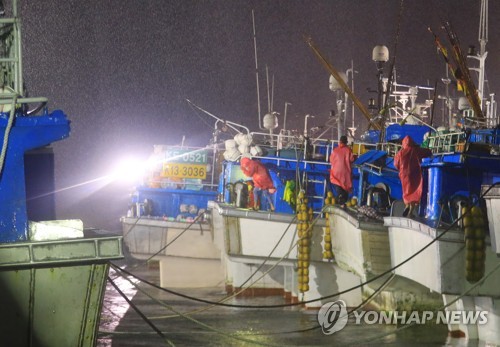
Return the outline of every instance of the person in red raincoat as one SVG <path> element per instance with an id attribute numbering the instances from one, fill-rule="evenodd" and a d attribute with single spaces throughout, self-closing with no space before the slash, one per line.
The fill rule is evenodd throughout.
<path id="1" fill-rule="evenodd" d="M 420 164 L 422 159 L 426 157 L 430 157 L 433 153 L 428 149 L 422 148 L 417 145 L 410 136 L 406 136 L 402 142 L 402 148 L 396 155 L 394 159 L 394 166 L 399 172 L 399 177 L 402 183 L 403 196 L 403 200 L 406 206 L 403 216 L 411 216 L 416 206 L 418 206 L 421 199 L 423 187 L 423 178 Z"/>
<path id="2" fill-rule="evenodd" d="M 267 169 L 260 161 L 256 161 L 246 157 L 241 158 L 241 169 L 245 176 L 251 177 L 254 184 L 253 190 L 254 200 L 254 204 L 253 209 L 258 211 L 259 207 L 259 196 L 262 195 L 262 198 L 266 198 L 269 204 L 271 212 L 275 209 L 270 194 L 274 193 L 276 189 L 275 188 L 271 177 Z"/>
<path id="3" fill-rule="evenodd" d="M 348 193 L 352 191 L 352 165 L 354 158 L 352 151 L 347 145 L 347 136 L 341 136 L 340 139 L 339 144 L 332 152 L 330 156 L 331 169 L 330 172 L 330 181 L 334 186 L 337 193 L 337 200 L 340 205 L 344 205 L 347 201 L 348 197 Z"/>

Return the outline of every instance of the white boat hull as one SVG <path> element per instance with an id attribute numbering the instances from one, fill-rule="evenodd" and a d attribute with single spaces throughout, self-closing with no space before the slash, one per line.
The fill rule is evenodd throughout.
<path id="1" fill-rule="evenodd" d="M 356 275 L 364 282 L 384 273 L 389 273 L 362 287 L 363 298 L 367 298 L 379 289 L 382 284 L 392 272 L 388 272 L 391 268 L 391 255 L 388 228 L 378 221 L 364 218 L 358 218 L 337 206 L 331 206 L 325 211 L 329 213 L 330 232 L 332 239 L 332 247 L 336 263 L 339 267 Z M 427 288 L 405 278 L 396 275 L 383 289 L 383 290 L 370 301 L 371 306 L 383 310 L 411 310 L 415 307 L 438 308 L 441 304 L 441 298 L 438 294 L 430 293 Z"/>
<path id="2" fill-rule="evenodd" d="M 463 336 L 469 339 L 478 339 L 488 344 L 500 345 L 500 277 L 496 272 L 474 288 L 465 278 L 465 249 L 463 232 L 456 230 L 450 230 L 438 240 L 412 259 L 395 270 L 397 274 L 413 280 L 441 294 L 445 305 L 450 304 L 453 300 L 459 299 L 445 309 L 451 311 L 488 311 L 488 320 L 486 324 L 449 324 L 448 328 L 453 336 Z M 426 246 L 444 230 L 439 230 L 410 219 L 395 217 L 384 218 L 384 223 L 389 229 L 389 235 L 391 246 L 391 257 L 393 266 L 401 263 Z M 499 261 L 487 238 L 485 274 L 494 271 Z"/>
<path id="3" fill-rule="evenodd" d="M 500 255 L 500 213 L 498 213 L 500 210 L 500 188 L 499 186 L 491 188 L 487 185 L 482 187 L 482 194 L 486 203 L 487 214 L 490 233 L 491 246 L 493 251 L 498 255 Z"/>
<path id="4" fill-rule="evenodd" d="M 165 287 L 182 287 L 191 288 L 221 286 L 224 282 L 224 274 L 221 262 L 221 253 L 213 241 L 213 234 L 208 223 L 185 223 L 143 218 L 122 218 L 122 222 L 124 241 L 129 251 L 134 258 L 142 260 L 153 259 L 159 261 L 160 275 L 160 286 Z"/>
<path id="5" fill-rule="evenodd" d="M 297 226 L 292 216 L 242 210 L 210 203 L 209 208 L 216 242 L 223 243 L 225 252 L 224 260 L 226 272 L 226 280 L 229 287 L 238 292 L 244 287 L 251 286 L 250 293 L 265 295 L 272 295 L 281 294 L 293 301 L 300 299 L 304 301 L 314 300 L 360 285 L 360 278 L 342 269 L 333 263 L 322 259 L 323 248 L 322 244 L 323 226 L 318 225 L 313 228 L 313 236 L 311 242 L 311 246 L 309 274 L 309 290 L 302 295 L 298 289 L 298 282 L 296 269 L 297 251 L 293 246 L 298 239 L 296 231 Z M 361 290 L 357 289 L 341 295 L 305 304 L 308 308 L 320 307 L 323 303 L 340 299 L 344 300 L 348 306 L 358 306 L 361 302 Z M 246 281 L 260 267 L 259 271 L 253 275 L 252 280 Z"/>
<path id="6" fill-rule="evenodd" d="M 465 249 L 463 232 L 456 230 L 451 230 L 439 240 L 433 243 L 415 258 L 396 269 L 396 274 L 413 280 L 438 293 L 460 295 L 473 286 L 465 280 Z M 399 264 L 429 244 L 442 230 L 435 229 L 411 219 L 395 217 L 386 217 L 384 220 L 389 229 L 389 236 L 391 248 L 391 258 L 393 266 Z M 491 276 L 480 286 L 472 290 L 469 295 L 500 296 L 500 276 Z M 485 272 L 488 273 L 499 261 L 496 255 L 492 250 L 487 238 Z"/>
<path id="7" fill-rule="evenodd" d="M 384 272 L 391 268 L 391 263 L 389 243 L 388 230 L 381 222 L 363 222 L 338 207 L 331 206 L 327 211 L 330 215 L 329 221 L 332 238 L 332 245 L 336 262 L 343 268 L 356 274 L 364 281 Z"/>

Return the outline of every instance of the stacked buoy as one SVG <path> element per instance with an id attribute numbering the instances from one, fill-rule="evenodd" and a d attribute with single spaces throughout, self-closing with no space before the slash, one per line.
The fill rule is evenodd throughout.
<path id="1" fill-rule="evenodd" d="M 333 254 L 331 241 L 330 220 L 330 216 L 328 212 L 325 213 L 326 225 L 324 233 L 324 242 L 323 259 L 327 259 L 329 260 L 333 259 Z M 328 192 L 327 195 L 325 199 L 325 205 L 331 205 L 335 204 L 335 199 L 333 196 L 332 192 Z"/>
<path id="2" fill-rule="evenodd" d="M 474 283 L 480 280 L 484 276 L 485 268 L 485 238 L 488 231 L 487 223 L 485 221 L 485 216 L 481 208 L 477 206 L 475 206 L 469 211 L 467 207 L 462 207 L 462 214 L 469 212 L 463 219 L 463 223 L 465 236 L 465 242 L 466 248 L 465 253 L 466 265 L 465 263 L 466 275 L 466 280 L 470 283 Z"/>
<path id="3" fill-rule="evenodd" d="M 310 253 L 310 248 L 312 232 L 310 228 L 310 223 L 312 219 L 313 212 L 311 207 L 308 212 L 307 205 L 307 199 L 304 198 L 304 192 L 300 191 L 298 198 L 297 209 L 298 231 L 298 238 L 299 236 L 297 260 L 298 270 L 298 277 L 299 291 L 302 293 L 309 291 L 309 275 Z"/>

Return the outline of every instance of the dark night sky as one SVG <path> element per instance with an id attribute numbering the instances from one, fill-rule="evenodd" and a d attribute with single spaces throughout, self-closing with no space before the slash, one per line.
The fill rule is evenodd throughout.
<path id="1" fill-rule="evenodd" d="M 338 70 L 345 71 L 354 61 L 356 94 L 365 103 L 370 96 L 365 89 L 376 89 L 376 70 L 371 58 L 372 47 L 384 43 L 393 55 L 400 0 L 260 1 L 227 0 L 209 1 L 179 0 L 136 0 L 80 1 L 31 0 L 22 2 L 21 10 L 24 45 L 24 77 L 30 96 L 48 96 L 51 109 L 63 109 L 71 120 L 72 132 L 70 138 L 54 144 L 56 156 L 56 187 L 63 188 L 106 175 L 117 161 L 127 155 L 147 156 L 155 144 L 178 144 L 184 134 L 189 145 L 204 145 L 210 139 L 212 120 L 192 110 L 186 102 L 186 98 L 220 117 L 244 124 L 257 131 L 257 100 L 251 10 L 255 10 L 261 89 L 261 96 L 265 95 L 265 65 L 275 77 L 274 109 L 282 114 L 285 102 L 290 102 L 287 125 L 301 130 L 304 114 L 316 115 L 312 126 L 323 124 L 335 106 L 333 96 L 328 87 L 328 74 L 305 43 L 303 36 L 308 34 Z M 447 42 L 443 31 L 439 29 L 441 19 L 451 20 L 465 50 L 469 44 L 477 45 L 480 0 L 405 0 L 396 63 L 398 82 L 413 85 L 432 85 L 445 74 L 445 66 L 426 27 L 430 26 Z M 86 225 L 118 230 L 118 219 L 126 210 L 128 189 L 124 184 L 114 183 L 109 185 L 88 184 L 56 194 L 59 218 L 82 218 Z M 498 91 L 499 37 L 500 1 L 490 1 L 490 18 L 487 69 L 490 91 Z M 267 110 L 267 100 L 262 96 L 263 111 Z M 359 114 L 356 123 L 363 128 Z"/>

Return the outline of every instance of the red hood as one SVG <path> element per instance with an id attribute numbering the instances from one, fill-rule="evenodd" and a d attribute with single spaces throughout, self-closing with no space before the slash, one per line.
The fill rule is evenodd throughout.
<path id="1" fill-rule="evenodd" d="M 246 157 L 243 157 L 241 160 L 241 166 L 246 166 L 250 163 L 251 159 Z"/>
<path id="2" fill-rule="evenodd" d="M 403 140 L 402 143 L 402 148 L 404 149 L 406 148 L 415 146 L 415 143 L 411 137 L 407 135 Z"/>

